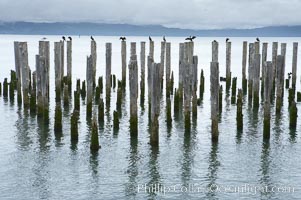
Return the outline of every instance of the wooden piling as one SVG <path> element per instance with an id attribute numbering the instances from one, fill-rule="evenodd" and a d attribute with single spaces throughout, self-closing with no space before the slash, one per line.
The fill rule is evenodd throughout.
<path id="1" fill-rule="evenodd" d="M 242 131 L 243 129 L 243 118 L 242 107 L 243 103 L 242 90 L 240 89 L 238 89 L 237 102 L 237 113 L 236 117 L 237 123 L 237 130 Z"/>
<path id="2" fill-rule="evenodd" d="M 205 85 L 205 81 L 203 69 L 201 69 L 200 81 L 200 85 L 199 92 L 200 100 L 203 100 L 203 97 Z"/>
<path id="3" fill-rule="evenodd" d="M 149 46 L 149 54 L 147 58 L 148 76 L 148 91 L 149 107 L 149 114 L 151 113 L 150 110 L 151 110 L 150 105 L 151 107 L 151 92 L 152 76 L 152 65 L 154 58 L 154 42 L 152 41 L 150 41 Z"/>
<path id="4" fill-rule="evenodd" d="M 69 85 L 68 84 L 64 84 L 63 91 L 63 95 L 64 95 L 63 99 L 63 103 L 64 107 L 68 107 L 69 105 Z"/>
<path id="5" fill-rule="evenodd" d="M 131 134 L 135 135 L 133 136 L 137 135 L 138 131 L 138 123 L 137 108 L 138 88 L 138 68 L 137 61 L 136 48 L 136 44 L 137 43 L 133 42 L 131 44 L 131 56 L 129 66 L 129 77 L 130 97 L 130 128 Z"/>
<path id="6" fill-rule="evenodd" d="M 168 98 L 170 94 L 172 89 L 171 88 L 170 78 L 171 66 L 171 44 L 172 43 L 168 42 L 166 44 L 166 76 L 165 74 L 166 78 L 166 95 Z"/>
<path id="7" fill-rule="evenodd" d="M 36 112 L 36 100 L 37 96 L 36 98 L 37 84 L 37 80 L 36 82 L 37 78 L 36 72 L 35 70 L 32 74 L 32 88 L 30 96 L 30 112 L 31 114 L 35 114 Z"/>
<path id="8" fill-rule="evenodd" d="M 80 92 L 81 91 L 80 80 L 81 79 L 77 79 L 76 84 L 76 91 Z"/>
<path id="9" fill-rule="evenodd" d="M 71 92 L 72 88 L 72 40 L 68 41 L 67 42 L 67 77 L 68 91 Z"/>
<path id="10" fill-rule="evenodd" d="M 284 56 L 282 55 L 278 55 L 277 58 L 276 62 L 276 66 L 277 70 L 276 69 L 277 77 L 277 81 L 276 86 L 277 90 L 276 97 L 276 113 L 279 114 L 281 110 L 283 96 L 284 78 Z"/>
<path id="11" fill-rule="evenodd" d="M 127 54 L 126 47 L 126 41 L 121 41 L 121 57 L 122 73 L 122 87 L 125 88 L 126 86 L 126 65 L 127 61 L 126 52 Z"/>
<path id="12" fill-rule="evenodd" d="M 141 103 L 142 105 L 144 101 L 145 89 L 145 57 L 146 59 L 145 54 L 145 44 L 146 44 L 145 42 L 141 42 L 140 45 L 141 46 L 140 53 L 140 63 L 141 61 L 140 65 L 141 73 L 140 88 L 141 92 L 140 93 L 140 97 Z"/>
<path id="13" fill-rule="evenodd" d="M 153 63 L 152 66 L 152 75 L 151 73 L 152 78 L 152 82 L 151 86 L 152 88 L 151 106 L 152 104 L 151 111 L 151 128 L 150 141 L 151 145 L 158 146 L 159 142 L 159 123 L 158 119 L 160 112 L 160 68 L 160 63 Z"/>
<path id="14" fill-rule="evenodd" d="M 290 115 L 289 122 L 289 127 L 293 129 L 297 128 L 296 127 L 297 121 L 297 116 L 298 110 L 296 106 L 296 102 L 294 101 L 293 101 L 290 107 L 289 112 L 289 117 Z"/>
<path id="15" fill-rule="evenodd" d="M 91 55 L 87 57 L 86 78 L 87 82 L 87 100 L 86 104 L 87 104 L 86 114 L 87 118 L 91 118 L 92 116 L 92 112 L 93 94 L 93 82 L 94 78 L 93 65 L 93 59 L 92 55 Z"/>
<path id="16" fill-rule="evenodd" d="M 119 128 L 119 116 L 118 111 L 114 111 L 113 114 L 113 125 L 114 131 L 117 131 Z"/>
<path id="17" fill-rule="evenodd" d="M 112 57 L 111 59 L 112 53 L 112 44 L 110 43 L 106 43 L 106 96 L 110 96 L 111 86 L 111 79 L 110 81 L 111 73 L 111 67 Z"/>
<path id="18" fill-rule="evenodd" d="M 96 116 L 97 115 L 93 114 L 92 125 L 92 130 L 91 137 L 90 148 L 91 152 L 94 152 L 98 151 L 100 147 L 99 143 L 98 132 L 98 128 L 97 123 Z M 90 57 L 91 59 L 91 63 L 92 61 L 92 57 Z M 93 75 L 93 70 L 91 74 Z M 92 83 L 92 88 L 93 86 L 93 81 Z M 91 65 L 93 66 L 92 62 Z"/>
<path id="19" fill-rule="evenodd" d="M 253 98 L 253 81 L 254 67 L 253 62 L 254 64 L 255 48 L 254 43 L 249 43 L 249 57 L 248 74 L 248 97 L 249 103 L 251 103 Z"/>
<path id="20" fill-rule="evenodd" d="M 218 62 L 214 61 L 212 63 L 211 61 L 210 72 L 211 70 L 210 77 L 211 86 L 210 84 L 211 97 L 211 125 L 212 137 L 212 141 L 218 141 L 218 137 L 219 133 L 218 128 L 218 124 L 219 106 L 219 66 Z"/>
<path id="21" fill-rule="evenodd" d="M 246 94 L 247 92 L 247 83 L 246 70 L 247 56 L 247 52 L 248 42 L 246 41 L 244 41 L 243 44 L 242 62 L 242 84 L 243 94 Z"/>
<path id="22" fill-rule="evenodd" d="M 101 77 L 103 76 L 99 77 L 98 82 L 98 86 L 101 94 L 103 94 L 103 77 Z"/>
<path id="23" fill-rule="evenodd" d="M 214 40 L 212 43 L 212 62 L 218 62 L 218 42 Z"/>
<path id="24" fill-rule="evenodd" d="M 263 43 L 262 46 L 262 55 L 261 64 L 262 68 L 261 73 L 262 71 L 261 76 L 261 95 L 263 98 L 264 94 L 264 78 L 265 74 L 264 76 L 265 71 L 264 66 L 265 66 L 264 64 L 267 60 L 267 55 L 268 43 Z"/>
<path id="25" fill-rule="evenodd" d="M 179 74 L 178 87 L 178 91 L 179 101 L 182 102 L 183 98 L 183 85 L 184 79 L 183 74 L 185 70 L 184 67 L 184 43 L 180 43 L 179 46 Z"/>
<path id="26" fill-rule="evenodd" d="M 161 66 L 160 71 L 160 78 L 161 88 L 161 92 L 163 89 L 163 80 L 164 74 L 165 60 L 166 44 L 166 42 L 162 41 L 161 44 L 161 49 L 160 64 L 161 62 L 160 68 Z"/>
<path id="27" fill-rule="evenodd" d="M 269 139 L 270 137 L 270 101 L 273 84 L 273 71 L 274 71 L 273 67 L 273 63 L 269 61 L 270 62 L 264 62 L 263 65 L 264 65 L 263 69 L 265 69 L 264 76 L 264 117 L 263 134 L 263 138 L 265 139 Z"/>
<path id="28" fill-rule="evenodd" d="M 60 132 L 62 132 L 62 116 L 61 103 L 59 102 L 57 102 L 55 108 L 55 114 L 54 125 L 54 129 L 55 133 Z"/>
<path id="29" fill-rule="evenodd" d="M 231 100 L 231 104 L 235 104 L 236 100 L 236 95 L 237 81 L 237 77 L 233 77 L 232 80 L 232 85 Z"/>
<path id="30" fill-rule="evenodd" d="M 61 68 L 63 67 L 62 60 L 62 52 L 61 54 L 62 48 L 62 42 L 55 42 L 54 44 L 55 62 L 55 82 L 56 102 L 60 102 L 61 98 L 61 93 L 62 81 L 62 77 L 63 77 L 61 73 L 64 71 Z"/>
<path id="31" fill-rule="evenodd" d="M 104 103 L 102 98 L 101 97 L 98 107 L 98 120 L 100 124 L 103 124 L 104 122 Z"/>
<path id="32" fill-rule="evenodd" d="M 43 93 L 45 101 L 49 101 L 49 97 L 50 83 L 49 84 L 50 77 L 49 79 L 50 73 L 50 45 L 49 41 L 39 41 L 39 53 L 42 64 L 43 76 L 43 82 L 42 80 L 44 86 L 42 87 L 46 87 L 45 91 Z"/>
<path id="33" fill-rule="evenodd" d="M 301 102 L 301 92 L 297 92 L 297 102 Z"/>
<path id="34" fill-rule="evenodd" d="M 76 142 L 78 141 L 78 119 L 79 114 L 77 110 L 74 110 L 72 114 L 71 115 L 71 141 Z"/>
<path id="35" fill-rule="evenodd" d="M 272 92 L 275 93 L 276 81 L 276 63 L 278 52 L 278 42 L 273 42 L 272 47 L 272 57 L 273 73 L 274 74 L 273 81 L 273 87 Z"/>
<path id="36" fill-rule="evenodd" d="M 91 61 L 92 67 L 93 71 L 92 69 L 93 84 L 93 88 L 95 88 L 96 82 L 96 73 L 97 57 L 97 45 L 95 40 L 91 40 Z"/>
<path id="37" fill-rule="evenodd" d="M 198 69 L 197 71 L 198 67 L 198 58 L 197 56 L 193 56 L 192 67 L 191 78 L 192 76 L 192 115 L 196 120 L 197 114 L 197 81 Z"/>
<path id="38" fill-rule="evenodd" d="M 80 91 L 76 90 L 75 92 L 74 90 L 74 110 L 79 111 L 80 111 Z"/>
<path id="39" fill-rule="evenodd" d="M 253 93 L 253 108 L 256 109 L 259 107 L 259 95 L 260 73 L 260 62 L 261 56 L 260 54 L 256 54 L 254 55 L 253 66 L 253 87 L 252 85 Z"/>
<path id="40" fill-rule="evenodd" d="M 220 85 L 219 90 L 219 116 L 221 116 L 223 104 L 222 105 L 223 99 L 223 89 L 222 85 Z"/>
<path id="41" fill-rule="evenodd" d="M 226 90 L 229 90 L 231 86 L 231 42 L 226 42 Z"/>
<path id="42" fill-rule="evenodd" d="M 14 44 L 15 61 L 15 68 L 17 79 L 17 97 L 18 105 L 21 105 L 22 104 L 22 100 L 21 83 L 21 76 L 19 55 L 19 42 L 15 41 Z"/>
<path id="43" fill-rule="evenodd" d="M 0 96 L 2 96 L 2 83 L 0 81 Z"/>
<path id="44" fill-rule="evenodd" d="M 82 99 L 85 99 L 86 95 L 86 81 L 85 80 L 83 81 L 82 82 L 81 95 Z"/>
<path id="45" fill-rule="evenodd" d="M 297 64 L 298 48 L 298 44 L 299 43 L 295 42 L 293 44 L 293 50 L 292 65 L 292 87 L 295 91 L 296 87 L 297 71 Z"/>

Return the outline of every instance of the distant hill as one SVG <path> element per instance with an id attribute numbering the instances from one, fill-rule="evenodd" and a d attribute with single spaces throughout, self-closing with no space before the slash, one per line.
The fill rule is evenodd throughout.
<path id="1" fill-rule="evenodd" d="M 38 35 L 91 35 L 118 36 L 122 35 L 129 36 L 146 36 L 150 35 L 155 36 L 160 36 L 164 35 L 169 36 L 185 36 L 192 35 L 208 37 L 214 36 L 217 37 L 221 36 L 236 37 L 244 36 L 245 37 L 254 37 L 258 36 L 265 37 L 301 37 L 301 26 L 275 26 L 250 29 L 226 29 L 204 30 L 181 29 L 177 28 L 169 28 L 159 25 L 140 25 L 118 24 L 90 23 L 44 23 L 22 22 L 0 22 L 0 34 L 15 34 Z"/>

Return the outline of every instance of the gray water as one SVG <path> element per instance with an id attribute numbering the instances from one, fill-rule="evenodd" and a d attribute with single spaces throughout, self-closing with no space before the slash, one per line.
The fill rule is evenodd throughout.
<path id="1" fill-rule="evenodd" d="M 81 101 L 81 111 L 79 129 L 79 140 L 77 144 L 70 144 L 70 114 L 72 106 L 63 109 L 63 135 L 54 134 L 54 75 L 53 42 L 59 40 L 61 36 L 46 36 L 51 42 L 51 63 L 50 123 L 46 125 L 37 118 L 8 100 L 0 96 L 0 199 L 301 199 L 301 142 L 299 134 L 301 130 L 300 118 L 296 130 L 289 130 L 287 91 L 285 89 L 283 109 L 280 116 L 276 116 L 274 104 L 271 109 L 271 138 L 269 142 L 263 142 L 262 136 L 263 126 L 263 111 L 262 106 L 255 113 L 244 98 L 244 128 L 242 133 L 236 131 L 236 106 L 231 104 L 224 94 L 223 109 L 219 125 L 220 137 L 218 143 L 211 143 L 209 63 L 211 59 L 211 40 L 216 39 L 220 42 L 220 75 L 225 76 L 225 45 L 224 38 L 197 38 L 195 42 L 195 54 L 199 56 L 199 70 L 204 69 L 206 81 L 204 99 L 197 112 L 198 118 L 192 121 L 191 133 L 184 132 L 183 116 L 173 116 L 172 128 L 168 130 L 165 120 L 165 98 L 163 94 L 161 102 L 159 148 L 152 148 L 149 143 L 148 103 L 146 99 L 143 108 L 139 106 L 138 115 L 139 132 L 137 139 L 131 139 L 129 132 L 129 95 L 128 90 L 122 105 L 122 116 L 118 133 L 112 131 L 112 113 L 116 105 L 116 91 L 112 90 L 110 106 L 106 108 L 105 127 L 99 127 L 99 136 L 101 148 L 98 153 L 90 153 L 90 123 L 86 121 L 86 113 L 85 102 Z M 0 81 L 9 76 L 10 69 L 14 69 L 14 61 L 13 40 L 28 41 L 29 63 L 34 70 L 34 56 L 38 51 L 38 41 L 45 36 L 0 35 Z M 105 75 L 105 42 L 112 42 L 112 73 L 121 78 L 120 43 L 117 37 L 95 37 L 98 49 L 97 76 Z M 86 57 L 89 53 L 89 37 L 73 36 L 73 89 L 77 78 L 85 79 Z M 241 72 L 242 40 L 253 42 L 255 38 L 232 38 L 232 77 L 238 76 L 238 88 L 241 88 Z M 271 57 L 271 41 L 287 42 L 286 72 L 291 72 L 292 42 L 300 42 L 300 38 L 260 38 L 269 43 L 268 61 Z M 175 74 L 175 85 L 177 88 L 178 72 L 178 45 L 184 38 L 167 38 L 172 44 L 172 69 Z M 160 38 L 155 38 L 155 61 L 160 62 Z M 128 37 L 128 53 L 130 41 L 146 41 L 148 37 Z M 298 67 L 298 81 L 297 90 L 300 91 L 300 67 Z M 234 187 L 240 187 L 240 192 L 233 191 Z M 137 55 L 140 51 L 140 46 L 137 42 Z M 267 186 L 269 191 L 258 189 Z M 299 102 L 297 106 L 300 114 L 301 106 Z M 269 190 L 283 188 L 277 192 Z M 155 185 L 160 186 L 160 191 Z"/>

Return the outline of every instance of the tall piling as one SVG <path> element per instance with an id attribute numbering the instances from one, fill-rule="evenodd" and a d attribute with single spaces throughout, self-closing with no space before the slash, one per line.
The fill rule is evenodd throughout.
<path id="1" fill-rule="evenodd" d="M 27 42 L 20 42 L 19 45 L 19 53 L 20 70 L 22 78 L 22 84 L 23 102 L 24 109 L 29 108 L 30 103 L 29 98 L 29 86 L 30 82 L 29 71 L 30 69 L 28 63 L 28 55 Z"/>
<path id="2" fill-rule="evenodd" d="M 61 52 L 62 50 L 62 42 L 56 42 L 54 43 L 55 49 L 54 47 L 55 59 L 55 82 L 56 102 L 60 102 L 61 98 L 61 93 L 62 81 L 62 77 L 63 77 L 61 73 L 64 71 L 61 68 L 63 67 L 62 60 Z"/>
<path id="3" fill-rule="evenodd" d="M 160 112 L 160 89 L 161 91 L 160 84 L 160 63 L 153 63 L 152 66 L 152 75 L 151 73 L 152 78 L 152 82 L 151 86 L 152 88 L 151 106 L 152 104 L 151 111 L 151 126 L 150 143 L 155 146 L 158 146 L 159 142 L 159 123 L 158 119 Z"/>
<path id="4" fill-rule="evenodd" d="M 93 70 L 92 73 L 93 71 L 92 75 L 93 79 L 93 88 L 95 88 L 96 84 L 96 73 L 97 57 L 97 45 L 95 40 L 91 40 L 91 62 Z"/>
<path id="5" fill-rule="evenodd" d="M 254 43 L 249 43 L 249 57 L 248 74 L 248 97 L 249 103 L 251 103 L 253 98 L 253 81 L 254 67 L 253 62 L 254 64 L 255 48 Z"/>
<path id="6" fill-rule="evenodd" d="M 37 75 L 36 76 L 36 72 L 35 70 L 32 74 L 32 89 L 30 95 L 30 112 L 31 114 L 35 114 L 36 112 L 36 100 L 37 96 L 36 95 L 37 87 L 37 83 L 36 79 Z"/>
<path id="7" fill-rule="evenodd" d="M 146 44 L 145 42 L 141 42 L 140 45 L 141 45 L 140 54 L 140 64 L 141 74 L 140 87 L 141 93 L 140 91 L 140 96 L 141 104 L 144 104 L 145 88 L 145 61 L 146 57 L 145 52 L 145 44 Z"/>
<path id="8" fill-rule="evenodd" d="M 268 43 L 263 43 L 262 46 L 262 52 L 261 67 L 262 65 L 261 74 L 261 95 L 263 98 L 264 94 L 264 78 L 265 74 L 264 76 L 265 71 L 264 66 L 265 66 L 264 64 L 267 60 L 267 55 Z"/>
<path id="9" fill-rule="evenodd" d="M 170 93 L 172 90 L 170 81 L 171 65 L 171 44 L 172 43 L 168 42 L 166 44 L 166 96 L 169 97 Z"/>
<path id="10" fill-rule="evenodd" d="M 129 66 L 129 77 L 130 97 L 130 127 L 131 135 L 136 136 L 138 132 L 138 123 L 137 108 L 138 88 L 138 68 L 136 50 L 136 44 L 135 42 L 131 42 L 131 54 Z"/>
<path id="11" fill-rule="evenodd" d="M 198 56 L 193 56 L 192 65 L 192 69 L 191 74 L 192 82 L 191 86 L 192 84 L 192 115 L 196 120 L 197 114 L 197 87 L 198 79 L 197 81 L 198 71 Z"/>
<path id="12" fill-rule="evenodd" d="M 277 58 L 276 62 L 276 66 L 277 70 L 276 71 L 277 75 L 276 81 L 277 79 L 276 86 L 277 90 L 276 95 L 276 113 L 279 114 L 281 110 L 282 102 L 283 98 L 284 80 L 284 56 L 282 55 L 278 55 Z"/>
<path id="13" fill-rule="evenodd" d="M 273 42 L 272 45 L 272 57 L 273 73 L 274 74 L 273 81 L 273 87 L 272 91 L 274 95 L 275 92 L 276 82 L 276 63 L 278 52 L 278 42 Z"/>
<path id="14" fill-rule="evenodd" d="M 93 59 L 92 55 L 91 55 L 87 57 L 86 75 L 87 85 L 87 99 L 86 106 L 87 104 L 86 115 L 87 119 L 91 118 L 92 117 L 92 113 L 93 95 L 93 83 L 94 78 L 93 65 Z"/>
<path id="15" fill-rule="evenodd" d="M 218 125 L 219 105 L 219 66 L 218 62 L 214 61 L 212 63 L 211 61 L 210 71 L 211 71 L 210 75 L 210 79 L 211 85 L 210 83 L 211 101 L 211 127 L 212 137 L 212 141 L 218 141 L 218 137 L 219 133 L 218 129 Z"/>
<path id="16" fill-rule="evenodd" d="M 264 76 L 264 116 L 263 135 L 264 140 L 265 139 L 269 139 L 270 137 L 270 96 L 272 91 L 273 83 L 273 63 L 269 61 L 262 64 L 266 66 L 264 66 L 263 69 L 265 69 Z"/>
<path id="17" fill-rule="evenodd" d="M 126 45 L 126 41 L 121 41 L 121 57 L 122 73 L 122 87 L 125 88 L 126 86 L 126 66 L 127 60 L 126 53 L 127 55 Z"/>
<path id="18" fill-rule="evenodd" d="M 226 90 L 229 90 L 231 86 L 231 42 L 228 42 L 227 40 L 226 45 Z"/>
<path id="19" fill-rule="evenodd" d="M 183 98 L 183 85 L 184 79 L 183 75 L 184 71 L 184 43 L 180 43 L 179 46 L 179 73 L 178 88 L 178 92 L 177 92 L 179 99 L 179 100 L 182 104 Z"/>
<path id="20" fill-rule="evenodd" d="M 39 41 L 39 54 L 44 66 L 42 67 L 45 75 L 45 77 L 43 77 L 43 84 L 45 84 L 46 89 L 44 93 L 46 93 L 43 95 L 47 95 L 45 97 L 49 102 L 49 94 L 50 86 L 49 82 L 50 70 L 50 45 L 49 41 Z"/>
<path id="21" fill-rule="evenodd" d="M 242 62 L 242 84 L 243 94 L 246 94 L 247 92 L 247 83 L 246 70 L 247 56 L 247 52 L 248 42 L 246 41 L 244 41 L 243 44 Z"/>
<path id="22" fill-rule="evenodd" d="M 112 51 L 112 44 L 110 43 L 106 43 L 106 102 L 110 101 L 111 84 L 111 67 L 112 57 L 111 59 Z"/>
<path id="23" fill-rule="evenodd" d="M 292 64 L 292 87 L 295 91 L 296 87 L 297 71 L 297 64 L 298 48 L 298 44 L 299 43 L 295 42 L 293 44 L 293 49 Z"/>
<path id="24" fill-rule="evenodd" d="M 67 42 L 67 77 L 68 91 L 71 92 L 72 90 L 72 40 L 68 41 Z"/>
<path id="25" fill-rule="evenodd" d="M 254 55 L 253 68 L 253 87 L 252 85 L 253 91 L 253 108 L 256 109 L 259 107 L 259 95 L 260 73 L 260 62 L 261 56 L 260 54 L 256 54 Z"/>
<path id="26" fill-rule="evenodd" d="M 167 42 L 163 41 L 161 43 L 161 49 L 160 64 L 161 62 L 160 68 L 161 66 L 160 71 L 160 78 L 161 88 L 161 92 L 163 89 L 163 79 L 164 75 L 165 59 L 166 43 Z"/>

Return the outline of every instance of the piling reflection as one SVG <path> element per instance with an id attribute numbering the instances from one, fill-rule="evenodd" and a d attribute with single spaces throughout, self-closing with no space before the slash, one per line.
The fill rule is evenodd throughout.
<path id="1" fill-rule="evenodd" d="M 207 176 L 209 180 L 209 185 L 208 183 L 207 188 L 215 187 L 217 178 L 218 178 L 218 169 L 220 165 L 220 161 L 218 159 L 218 153 L 219 155 L 218 146 L 218 142 L 212 142 L 211 149 L 209 156 L 209 162 L 208 160 L 209 165 L 208 169 L 209 171 L 207 175 Z M 213 191 L 215 190 L 207 190 L 206 193 L 206 198 L 209 199 L 215 199 L 216 197 L 216 193 Z"/>
<path id="2" fill-rule="evenodd" d="M 136 180 L 136 179 L 138 175 L 138 164 L 139 160 L 138 151 L 138 141 L 137 137 L 131 137 L 130 142 L 130 149 L 128 159 L 128 166 L 127 170 L 128 176 L 128 182 L 126 186 L 126 196 L 133 197 L 135 197 L 137 193 L 137 188 L 136 188 L 138 184 Z"/>
<path id="3" fill-rule="evenodd" d="M 149 169 L 148 176 L 150 179 L 148 183 L 147 182 L 147 186 L 151 187 L 157 185 L 161 185 L 161 179 L 159 171 L 159 165 L 158 161 L 159 151 L 159 147 L 157 146 L 150 146 L 150 152 L 148 165 Z M 157 196 L 156 191 L 148 190 L 147 189 L 149 199 L 156 199 Z"/>
<path id="4" fill-rule="evenodd" d="M 263 141 L 262 146 L 260 168 L 261 173 L 260 184 L 265 187 L 266 186 L 271 187 L 269 186 L 273 186 L 273 183 L 271 182 L 270 171 L 270 165 L 271 161 L 270 156 L 270 143 L 268 140 L 264 140 L 266 141 Z M 273 194 L 272 192 L 264 191 L 260 191 L 261 193 L 261 197 L 264 199 L 271 199 L 271 198 Z"/>

